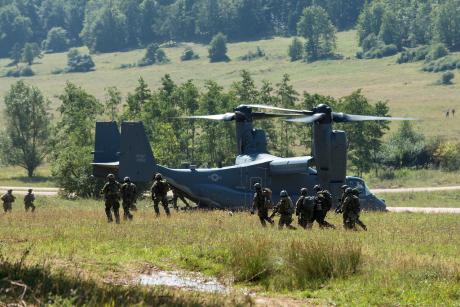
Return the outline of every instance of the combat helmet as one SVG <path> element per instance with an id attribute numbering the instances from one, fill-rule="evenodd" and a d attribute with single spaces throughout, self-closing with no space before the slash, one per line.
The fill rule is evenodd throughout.
<path id="1" fill-rule="evenodd" d="M 282 190 L 280 193 L 280 197 L 287 197 L 288 195 L 288 194 L 286 190 Z"/>
<path id="2" fill-rule="evenodd" d="M 162 180 L 162 175 L 160 173 L 156 173 L 155 178 L 155 180 Z"/>
<path id="3" fill-rule="evenodd" d="M 353 189 L 349 187 L 347 189 L 346 187 L 345 194 L 347 195 L 353 193 Z"/>
<path id="4" fill-rule="evenodd" d="M 27 192 L 32 193 L 33 189 L 32 190 L 31 188 L 27 190 L 29 191 Z"/>
<path id="5" fill-rule="evenodd" d="M 255 182 L 254 187 L 256 191 L 260 191 L 262 188 L 262 187 L 260 183 L 256 183 Z"/>
<path id="6" fill-rule="evenodd" d="M 300 192 L 301 192 L 301 195 L 306 196 L 307 196 L 308 192 L 308 189 L 306 188 L 302 188 Z"/>
<path id="7" fill-rule="evenodd" d="M 321 185 L 317 184 L 319 185 L 315 185 L 313 189 L 315 189 L 313 190 L 317 192 L 322 190 L 322 189 Z"/>
<path id="8" fill-rule="evenodd" d="M 349 189 L 349 186 L 347 185 L 342 185 L 341 188 L 344 192 L 348 187 Z"/>
<path id="9" fill-rule="evenodd" d="M 115 180 L 115 175 L 111 173 L 107 175 L 107 179 L 111 180 Z"/>
<path id="10" fill-rule="evenodd" d="M 131 181 L 129 177 L 125 177 L 124 180 L 125 183 L 129 183 Z"/>

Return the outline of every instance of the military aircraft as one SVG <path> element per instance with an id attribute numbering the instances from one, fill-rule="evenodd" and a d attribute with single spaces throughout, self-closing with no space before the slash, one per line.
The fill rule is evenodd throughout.
<path id="1" fill-rule="evenodd" d="M 345 131 L 332 130 L 332 123 L 340 123 L 366 121 L 413 120 L 409 118 L 385 117 L 346 114 L 333 112 L 329 106 L 322 104 L 311 110 L 295 110 L 263 105 L 241 105 L 229 113 L 213 115 L 189 116 L 184 118 L 191 120 L 234 121 L 236 125 L 237 153 L 235 165 L 221 168 L 200 169 L 192 166 L 187 169 L 170 169 L 156 164 L 143 124 L 139 122 L 121 122 L 121 133 L 115 122 L 97 122 L 96 127 L 96 135 L 93 168 L 93 176 L 103 177 L 111 172 L 117 174 L 120 179 L 128 175 L 134 182 L 149 182 L 158 171 L 168 182 L 203 207 L 242 209 L 251 207 L 255 182 L 273 190 L 273 201 L 278 201 L 280 190 L 287 190 L 291 197 L 298 197 L 301 188 L 306 187 L 313 196 L 313 185 L 319 184 L 331 192 L 336 206 L 341 195 L 340 187 L 344 184 L 348 183 L 361 189 L 363 195 L 373 198 L 362 179 L 353 177 L 346 177 L 347 161 L 347 140 Z M 268 152 L 266 133 L 261 129 L 254 129 L 253 121 L 266 118 L 284 118 L 288 121 L 313 125 L 312 146 L 312 156 L 292 157 L 285 158 L 274 156 Z M 385 204 L 374 197 L 375 201 L 369 201 L 362 204 L 369 209 L 385 210 Z M 253 112 L 254 108 L 282 112 L 282 113 Z"/>

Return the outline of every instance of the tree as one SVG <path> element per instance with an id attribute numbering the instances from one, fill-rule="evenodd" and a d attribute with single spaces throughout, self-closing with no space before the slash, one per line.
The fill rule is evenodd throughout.
<path id="1" fill-rule="evenodd" d="M 152 65 L 156 63 L 165 63 L 169 61 L 164 50 L 159 48 L 159 45 L 155 43 L 152 43 L 147 46 L 145 56 L 138 62 L 138 66 L 145 66 Z"/>
<path id="2" fill-rule="evenodd" d="M 32 65 L 35 58 L 40 56 L 41 52 L 40 48 L 37 43 L 26 43 L 22 51 L 22 60 L 30 65 Z"/>
<path id="3" fill-rule="evenodd" d="M 106 114 L 108 114 L 113 122 L 114 121 L 115 121 L 118 108 L 121 105 L 122 101 L 122 96 L 120 91 L 115 87 L 109 87 L 105 89 L 106 93 L 106 98 L 105 102 L 106 110 L 105 108 Z"/>
<path id="4" fill-rule="evenodd" d="M 304 50 L 302 42 L 296 37 L 294 37 L 291 44 L 290 44 L 288 52 L 291 62 L 297 61 L 302 59 L 304 55 Z"/>
<path id="5" fill-rule="evenodd" d="M 44 42 L 43 47 L 46 52 L 62 52 L 68 50 L 69 45 L 69 41 L 68 37 L 67 32 L 66 30 L 60 27 L 54 27 L 48 32 L 46 40 Z"/>
<path id="6" fill-rule="evenodd" d="M 91 176 L 92 170 L 91 164 L 92 158 L 90 154 L 93 148 L 94 136 L 94 124 L 98 115 L 102 113 L 103 106 L 95 97 L 87 93 L 80 87 L 68 82 L 65 87 L 63 94 L 59 95 L 59 100 L 62 102 L 58 109 L 60 115 L 60 120 L 56 126 L 52 164 L 52 173 L 58 185 L 63 188 L 68 192 L 75 192 L 81 196 L 91 196 L 94 192 L 94 181 Z"/>
<path id="7" fill-rule="evenodd" d="M 277 84 L 277 88 L 276 95 L 277 93 L 278 106 L 285 108 L 295 108 L 295 105 L 298 100 L 298 93 L 290 83 L 290 78 L 288 74 L 284 74 L 281 82 Z M 291 125 L 283 121 L 282 126 L 283 135 L 281 138 L 282 149 L 281 151 L 284 156 L 287 157 L 292 153 L 291 149 L 290 149 L 294 142 L 294 138 L 295 128 Z"/>
<path id="8" fill-rule="evenodd" d="M 440 5 L 437 12 L 435 20 L 435 35 L 438 41 L 443 43 L 452 51 L 460 51 L 460 2 L 457 0 L 449 0 Z"/>
<path id="9" fill-rule="evenodd" d="M 218 34 L 214 36 L 212 40 L 211 39 L 210 47 L 208 50 L 209 54 L 208 57 L 210 58 L 210 62 L 214 63 L 215 62 L 229 61 L 230 60 L 228 56 L 227 55 L 227 37 L 221 33 L 218 33 Z"/>
<path id="10" fill-rule="evenodd" d="M 184 51 L 182 55 L 181 56 L 181 61 L 188 61 L 192 60 L 199 59 L 199 55 L 195 53 L 193 49 L 189 47 L 187 47 Z"/>
<path id="11" fill-rule="evenodd" d="M 312 61 L 329 57 L 333 55 L 336 47 L 336 30 L 331 21 L 326 11 L 322 8 L 318 6 L 312 6 L 304 9 L 303 13 L 297 26 L 298 34 L 303 36 L 306 40 L 305 50 L 307 54 L 308 59 Z"/>
<path id="12" fill-rule="evenodd" d="M 5 5 L 0 8 L 0 57 L 7 57 L 10 53 L 12 49 L 15 45 L 23 46 L 30 39 L 33 34 L 31 26 L 31 20 L 28 18 L 23 16 L 18 9 L 14 4 Z"/>
<path id="13" fill-rule="evenodd" d="M 454 79 L 455 75 L 452 71 L 445 71 L 441 76 L 439 83 L 443 85 L 447 85 L 452 84 L 452 80 Z"/>
<path id="14" fill-rule="evenodd" d="M 90 55 L 81 53 L 78 49 L 74 48 L 73 48 L 71 49 L 70 49 L 67 55 L 67 70 L 70 72 L 87 72 L 92 70 L 96 66 L 95 65 Z"/>
<path id="15" fill-rule="evenodd" d="M 22 57 L 22 49 L 19 44 L 16 43 L 13 47 L 10 52 L 10 59 L 12 60 L 12 64 L 16 65 L 21 61 Z"/>
<path id="16" fill-rule="evenodd" d="M 145 81 L 142 77 L 139 77 L 138 81 L 138 85 L 135 89 L 135 91 L 133 94 L 129 93 L 127 97 L 126 104 L 124 108 L 123 118 L 130 120 L 138 120 L 141 112 L 146 102 L 152 98 L 152 94 Z"/>
<path id="17" fill-rule="evenodd" d="M 17 83 L 13 84 L 7 93 L 4 100 L 5 104 L 5 110 L 6 132 L 7 140 L 4 139 L 2 147 L 2 160 L 11 165 L 17 165 L 27 170 L 28 177 L 32 177 L 36 168 L 42 163 L 44 158 L 48 152 L 48 140 L 50 132 L 50 115 L 48 112 L 49 102 L 36 87 L 29 86 L 22 81 L 18 81 Z"/>

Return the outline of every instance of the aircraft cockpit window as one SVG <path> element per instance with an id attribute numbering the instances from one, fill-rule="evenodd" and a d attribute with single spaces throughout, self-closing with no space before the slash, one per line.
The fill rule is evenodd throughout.
<path id="1" fill-rule="evenodd" d="M 365 181 L 357 180 L 352 180 L 349 182 L 349 186 L 352 188 L 357 188 L 359 191 L 361 196 L 367 196 L 371 194 L 371 193 L 364 182 Z"/>

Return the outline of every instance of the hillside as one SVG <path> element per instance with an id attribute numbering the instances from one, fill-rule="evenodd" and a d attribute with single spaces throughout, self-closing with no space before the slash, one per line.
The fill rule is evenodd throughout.
<path id="1" fill-rule="evenodd" d="M 440 74 L 426 73 L 420 70 L 422 63 L 414 63 L 401 65 L 395 64 L 395 57 L 372 60 L 357 60 L 354 55 L 358 49 L 355 31 L 338 32 L 338 52 L 345 56 L 343 60 L 308 63 L 298 62 L 290 63 L 287 57 L 287 49 L 290 42 L 290 38 L 277 38 L 250 42 L 236 43 L 228 45 L 231 62 L 210 64 L 207 58 L 207 46 L 195 44 L 181 44 L 179 47 L 164 49 L 172 62 L 168 64 L 138 68 L 120 69 L 120 65 L 134 63 L 143 56 L 143 49 L 126 52 L 99 54 L 93 56 L 96 66 L 96 72 L 54 75 L 52 71 L 58 68 L 64 68 L 66 64 L 66 53 L 47 54 L 32 67 L 36 75 L 25 80 L 38 87 L 51 99 L 56 102 L 55 96 L 61 93 L 64 84 L 68 80 L 80 85 L 100 99 L 104 99 L 104 88 L 115 85 L 125 94 L 134 89 L 138 79 L 141 75 L 151 87 L 156 88 L 163 74 L 170 74 L 175 81 L 180 83 L 193 78 L 199 85 L 208 79 L 212 79 L 227 87 L 237 80 L 242 69 L 249 70 L 257 82 L 266 79 L 274 83 L 278 83 L 284 73 L 288 73 L 296 89 L 300 92 L 305 91 L 340 97 L 348 94 L 357 89 L 362 89 L 365 94 L 373 100 L 386 100 L 390 104 L 392 116 L 413 116 L 422 120 L 417 124 L 427 136 L 457 139 L 460 132 L 460 120 L 444 120 L 444 110 L 451 108 L 460 109 L 458 97 L 460 85 L 454 78 L 454 85 L 448 86 L 434 85 Z M 249 62 L 236 59 L 250 51 L 254 51 L 258 45 L 266 52 L 266 58 Z M 191 46 L 201 57 L 198 61 L 180 62 L 180 56 L 185 46 Z M 4 94 L 16 79 L 2 77 L 0 81 L 0 97 Z M 0 62 L 0 76 L 6 72 L 9 60 L 3 58 Z"/>

